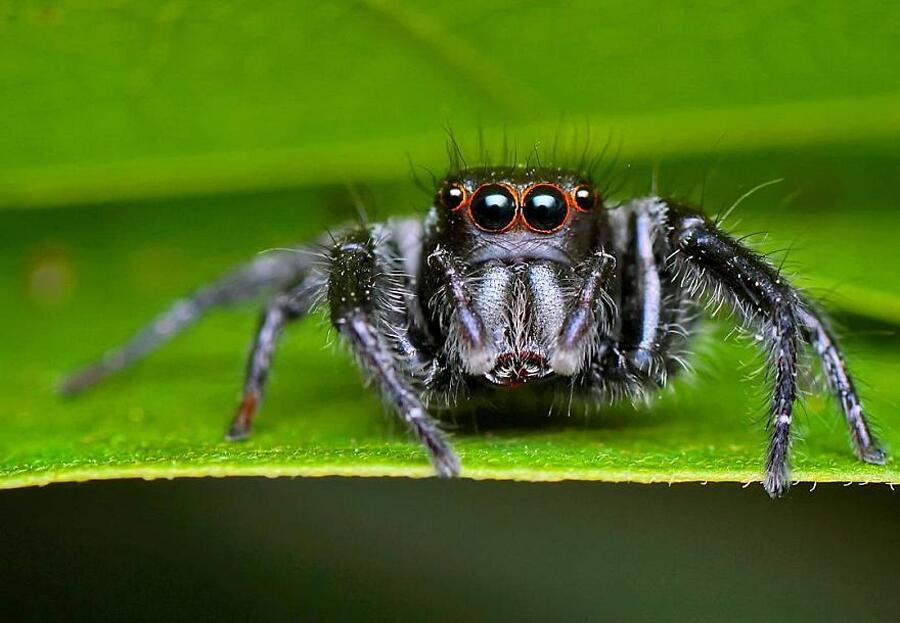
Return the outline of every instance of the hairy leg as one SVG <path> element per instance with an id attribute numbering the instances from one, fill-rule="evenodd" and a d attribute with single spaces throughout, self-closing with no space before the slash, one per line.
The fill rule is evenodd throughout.
<path id="1" fill-rule="evenodd" d="M 879 445 L 863 412 L 862 405 L 851 376 L 835 338 L 823 319 L 810 305 L 799 311 L 798 316 L 803 324 L 808 338 L 819 357 L 830 388 L 838 400 L 850 431 L 851 440 L 855 454 L 862 461 L 873 464 L 885 464 L 887 455 Z"/>
<path id="2" fill-rule="evenodd" d="M 427 449 L 435 469 L 440 476 L 449 477 L 458 475 L 460 470 L 459 460 L 437 424 L 427 413 L 422 403 L 412 374 L 391 346 L 394 334 L 403 333 L 402 327 L 392 326 L 388 319 L 394 311 L 386 304 L 385 291 L 397 286 L 384 279 L 393 269 L 387 265 L 376 239 L 369 230 L 361 229 L 351 233 L 336 243 L 332 251 L 332 264 L 328 295 L 332 322 L 336 329 L 347 339 L 361 366 L 377 386 L 386 403 L 405 423 Z"/>
<path id="3" fill-rule="evenodd" d="M 882 465 L 887 457 L 874 437 L 864 414 L 850 374 L 834 338 L 813 305 L 762 259 L 720 231 L 700 216 L 676 210 L 673 214 L 671 238 L 680 256 L 694 276 L 697 286 L 704 282 L 726 295 L 747 321 L 760 323 L 769 334 L 775 371 L 772 407 L 773 425 L 768 457 L 765 485 L 771 496 L 781 495 L 789 485 L 787 464 L 791 413 L 790 409 L 796 394 L 795 384 L 797 351 L 801 338 L 809 339 L 820 359 L 831 389 L 836 395 L 845 415 L 856 455 L 865 462 Z"/>
<path id="4" fill-rule="evenodd" d="M 321 284 L 320 279 L 310 278 L 299 286 L 290 291 L 279 294 L 271 301 L 261 316 L 254 343 L 248 359 L 242 401 L 226 435 L 226 439 L 233 441 L 245 439 L 250 435 L 253 420 L 260 404 L 275 350 L 283 329 L 287 324 L 301 318 L 309 312 L 316 300 Z"/>
<path id="5" fill-rule="evenodd" d="M 745 320 L 761 327 L 771 348 L 771 364 L 774 370 L 772 397 L 770 409 L 771 430 L 766 462 L 765 488 L 773 498 L 782 495 L 790 486 L 789 459 L 790 431 L 796 394 L 797 354 L 801 330 L 797 316 L 799 301 L 797 293 L 762 259 L 719 230 L 702 216 L 673 209 L 671 216 L 672 228 L 670 235 L 675 254 L 673 258 L 698 288 L 709 288 L 726 296 Z"/>
<path id="6" fill-rule="evenodd" d="M 59 391 L 64 395 L 74 395 L 86 390 L 110 376 L 132 365 L 195 323 L 212 308 L 231 305 L 256 297 L 268 290 L 298 282 L 312 270 L 312 263 L 302 250 L 266 254 L 230 273 L 213 283 L 176 302 L 123 345 L 108 352 L 98 361 L 66 377 L 59 386 Z"/>

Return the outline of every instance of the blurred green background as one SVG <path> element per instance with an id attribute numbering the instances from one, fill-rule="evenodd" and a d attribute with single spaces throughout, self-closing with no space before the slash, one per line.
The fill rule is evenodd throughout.
<path id="1" fill-rule="evenodd" d="M 359 188 L 373 217 L 421 213 L 430 197 L 410 181 L 410 166 L 421 176 L 444 169 L 446 125 L 471 147 L 482 130 L 490 147 L 506 135 L 523 150 L 586 141 L 617 155 L 607 181 L 621 196 L 648 192 L 656 170 L 661 191 L 703 202 L 709 213 L 718 213 L 761 182 L 784 179 L 745 200 L 728 225 L 779 261 L 788 248 L 787 267 L 835 315 L 869 408 L 890 448 L 899 448 L 900 280 L 896 268 L 900 176 L 900 11 L 890 2 L 566 2 L 242 2 L 8 1 L 0 4 L 0 382 L 0 486 L 10 487 L 92 477 L 262 474 L 426 475 L 425 459 L 364 388 L 344 352 L 329 347 L 323 323 L 309 322 L 286 337 L 255 439 L 238 447 L 219 442 L 235 400 L 255 314 L 253 306 L 218 315 L 144 364 L 78 401 L 62 402 L 50 391 L 59 375 L 121 340 L 170 300 L 260 250 L 290 244 L 355 217 L 348 187 Z M 651 481 L 758 480 L 765 436 L 764 391 L 760 380 L 742 381 L 758 364 L 753 352 L 718 331 L 700 348 L 699 374 L 647 409 L 613 409 L 596 418 L 553 418 L 526 426 L 513 418 L 455 436 L 469 475 L 537 480 L 567 478 Z M 583 494 L 611 507 L 628 497 L 620 526 L 697 507 L 734 530 L 716 546 L 723 552 L 756 524 L 776 528 L 797 506 L 767 506 L 760 490 L 683 488 L 639 490 L 623 485 L 437 484 L 369 481 L 270 484 L 240 480 L 237 501 L 270 495 L 274 535 L 283 504 L 345 503 L 359 495 L 399 531 L 405 522 L 396 507 L 445 503 L 486 521 L 471 527 L 488 543 L 508 529 L 489 518 L 506 504 L 521 505 L 524 525 L 539 526 L 541 500 L 550 496 L 559 515 L 550 533 L 579 535 L 564 543 L 536 528 L 516 544 L 528 569 L 527 544 L 545 553 L 591 537 Z M 137 498 L 127 522 L 161 507 L 182 530 L 140 531 L 132 540 L 163 551 L 195 536 L 213 507 L 203 501 L 231 485 L 197 482 L 169 489 L 136 482 L 4 493 L 10 534 L 23 535 L 31 517 Z M 837 569 L 854 563 L 851 550 L 835 566 L 817 558 L 794 559 L 786 543 L 804 541 L 807 529 L 827 540 L 838 537 L 815 523 L 820 512 L 854 522 L 897 505 L 887 488 L 863 495 L 855 488 L 813 497 L 804 522 L 787 521 L 776 551 L 748 551 L 755 569 L 785 568 L 805 577 L 807 594 L 820 595 L 815 579 L 844 577 Z M 816 393 L 803 398 L 795 450 L 797 479 L 878 482 L 900 480 L 895 462 L 882 469 L 855 464 L 834 404 Z M 31 560 L 41 543 L 58 543 L 71 557 L 35 559 L 76 569 L 102 530 L 82 534 L 37 521 L 10 559 Z M 449 571 L 409 552 L 387 565 L 436 588 Z M 361 564 L 353 582 L 339 575 L 331 600 L 380 588 L 384 570 Z M 285 598 L 265 593 L 267 568 L 252 568 L 248 601 L 276 618 Z M 374 540 L 327 553 L 353 564 L 396 549 L 395 541 Z M 190 549 L 199 567 L 214 548 L 240 562 L 240 539 L 223 537 L 204 549 Z M 686 522 L 648 526 L 670 544 L 697 530 Z M 888 589 L 867 593 L 869 620 L 884 615 Z M 584 560 L 547 554 L 532 564 L 584 569 Z M 636 558 L 650 575 L 679 573 L 645 552 Z M 665 598 L 649 611 L 618 609 L 645 621 L 674 611 Z M 312 565 L 304 540 L 274 544 Z M 440 547 L 447 526 L 435 534 L 417 532 L 424 551 Z M 588 618 L 581 607 L 546 606 L 564 618 Z M 596 579 L 605 585 L 634 581 L 613 571 Z M 126 582 L 118 589 L 148 603 L 155 601 Z M 302 534 L 337 519 L 313 515 Z M 894 548 L 885 519 L 874 528 Z M 739 579 L 743 558 L 725 557 Z M 690 579 L 695 590 L 709 578 L 698 570 Z M 476 584 L 489 586 L 491 564 L 486 565 Z M 522 589 L 537 595 L 540 573 Z M 749 600 L 735 610 L 757 618 Z M 835 603 L 849 603 L 847 594 L 831 591 Z M 613 556 L 627 561 L 631 549 L 622 546 Z M 839 620 L 844 608 L 821 610 Z"/>

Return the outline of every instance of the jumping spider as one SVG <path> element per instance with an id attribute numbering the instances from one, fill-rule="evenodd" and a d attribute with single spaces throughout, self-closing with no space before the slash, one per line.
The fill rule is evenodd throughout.
<path id="1" fill-rule="evenodd" d="M 308 315 L 320 301 L 326 301 L 331 320 L 386 401 L 425 446 L 438 476 L 459 475 L 460 461 L 426 407 L 453 407 L 458 396 L 511 390 L 529 383 L 543 392 L 566 391 L 596 404 L 647 396 L 659 391 L 682 367 L 702 303 L 725 301 L 766 346 L 773 384 L 770 411 L 770 436 L 763 483 L 770 496 L 781 496 L 790 486 L 788 454 L 799 357 L 807 343 L 813 348 L 845 416 L 856 457 L 865 462 L 882 465 L 887 457 L 875 440 L 835 338 L 817 308 L 763 259 L 718 228 L 717 224 L 683 203 L 655 196 L 615 203 L 603 201 L 587 175 L 574 170 L 520 167 L 461 167 L 438 185 L 433 203 L 423 221 L 403 219 L 349 228 L 327 243 L 324 264 L 311 253 L 285 251 L 265 254 L 176 303 L 130 341 L 66 380 L 62 391 L 75 394 L 130 365 L 198 320 L 209 309 L 274 291 L 262 315 L 248 364 L 242 402 L 226 436 L 232 441 L 247 438 L 260 402 L 276 344 L 285 326 Z"/>

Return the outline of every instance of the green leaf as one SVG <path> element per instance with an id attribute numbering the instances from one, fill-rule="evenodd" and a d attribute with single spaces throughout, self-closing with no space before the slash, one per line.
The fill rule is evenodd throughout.
<path id="1" fill-rule="evenodd" d="M 850 359 L 889 446 L 898 447 L 898 341 L 884 330 L 900 323 L 900 282 L 896 269 L 897 140 L 900 130 L 900 14 L 887 3 L 772 1 L 724 6 L 717 0 L 683 6 L 646 0 L 627 3 L 397 2 L 382 0 L 265 3 L 110 0 L 13 0 L 0 4 L 0 93 L 0 274 L 0 487 L 94 478 L 259 474 L 429 474 L 424 455 L 363 388 L 346 352 L 328 347 L 324 323 L 311 322 L 290 332 L 282 350 L 255 438 L 239 446 L 220 441 L 236 398 L 255 310 L 215 314 L 185 338 L 80 400 L 62 401 L 50 390 L 60 375 L 125 337 L 170 300 L 260 250 L 292 243 L 354 216 L 339 182 L 373 182 L 376 209 L 383 217 L 430 200 L 401 181 L 410 165 L 441 171 L 446 122 L 470 145 L 482 126 L 492 146 L 504 131 L 524 151 L 570 133 L 621 153 L 610 183 L 626 192 L 648 193 L 656 170 L 660 189 L 704 200 L 709 212 L 723 212 L 747 190 L 775 178 L 786 180 L 748 197 L 728 221 L 740 233 L 773 232 L 754 241 L 766 252 L 797 243 L 786 266 L 846 324 Z M 560 414 L 527 427 L 510 412 L 508 425 L 455 432 L 467 476 L 539 479 L 580 478 L 645 481 L 750 480 L 760 477 L 765 399 L 761 381 L 741 382 L 755 358 L 752 349 L 725 340 L 721 328 L 699 355 L 699 373 L 647 408 L 618 407 L 590 417 Z M 816 393 L 805 399 L 795 451 L 795 477 L 807 480 L 898 481 L 896 463 L 878 468 L 855 463 L 834 406 Z"/>
<path id="2" fill-rule="evenodd" d="M 255 436 L 248 443 L 228 444 L 221 438 L 238 396 L 245 349 L 255 322 L 254 308 L 214 314 L 193 331 L 137 367 L 77 400 L 63 401 L 50 391 L 58 376 L 124 338 L 173 298 L 256 252 L 308 237 L 353 215 L 342 206 L 344 192 L 325 188 L 66 209 L 0 212 L 0 261 L 13 269 L 0 272 L 0 292 L 11 293 L 0 308 L 3 345 L 1 385 L 3 434 L 0 438 L 0 488 L 93 478 L 255 475 L 429 475 L 426 457 L 363 386 L 345 351 L 329 346 L 324 322 L 311 321 L 290 330 L 282 346 Z M 749 481 L 760 478 L 765 436 L 765 388 L 762 379 L 742 380 L 759 362 L 752 349 L 725 337 L 725 327 L 703 339 L 696 377 L 677 379 L 673 390 L 647 408 L 617 407 L 592 416 L 561 411 L 527 425 L 510 412 L 498 426 L 483 421 L 481 431 L 457 430 L 454 438 L 468 477 L 552 480 L 571 478 L 622 481 Z M 711 213 L 726 208 L 747 189 L 781 171 L 786 181 L 749 197 L 735 212 L 739 232 L 769 231 L 765 249 L 801 237 L 788 266 L 819 284 L 851 283 L 861 291 L 897 292 L 899 278 L 893 266 L 897 217 L 883 206 L 897 195 L 897 182 L 887 175 L 897 161 L 893 147 L 847 150 L 819 158 L 816 150 L 790 150 L 724 158 L 707 172 L 706 204 Z M 797 422 L 799 437 L 794 446 L 795 478 L 810 481 L 900 481 L 895 461 L 882 468 L 855 462 L 836 406 L 819 393 L 805 397 Z M 850 363 L 864 382 L 866 402 L 889 447 L 900 448 L 898 340 L 863 318 L 844 315 Z M 705 159 L 679 159 L 660 164 L 660 182 L 664 188 L 689 188 L 704 177 Z M 373 205 L 423 205 L 429 197 L 400 183 L 373 188 Z M 634 165 L 631 187 L 647 187 L 651 166 Z"/>

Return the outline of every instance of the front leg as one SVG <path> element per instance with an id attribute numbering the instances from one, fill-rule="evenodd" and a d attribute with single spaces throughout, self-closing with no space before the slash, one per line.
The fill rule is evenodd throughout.
<path id="1" fill-rule="evenodd" d="M 798 348 L 804 335 L 811 335 L 833 386 L 837 392 L 852 428 L 858 456 L 867 462 L 880 463 L 884 461 L 884 455 L 873 438 L 863 415 L 842 358 L 830 335 L 797 290 L 760 257 L 719 230 L 700 215 L 672 206 L 670 240 L 674 250 L 673 259 L 678 270 L 685 271 L 696 287 L 722 293 L 746 322 L 760 326 L 771 347 L 771 360 L 774 372 L 771 412 L 771 434 L 766 464 L 765 488 L 773 498 L 782 495 L 789 487 L 789 458 L 790 430 L 796 386 Z"/>
<path id="2" fill-rule="evenodd" d="M 437 474 L 443 477 L 455 477 L 461 472 L 459 460 L 435 420 L 428 415 L 421 401 L 408 366 L 404 366 L 391 347 L 389 335 L 402 331 L 399 327 L 391 325 L 388 318 L 393 311 L 385 291 L 397 285 L 385 281 L 393 272 L 376 248 L 376 243 L 368 230 L 362 229 L 349 234 L 335 245 L 331 253 L 332 263 L 328 291 L 332 324 L 348 341 L 360 364 L 378 387 L 387 404 L 395 411 L 427 449 Z"/>

